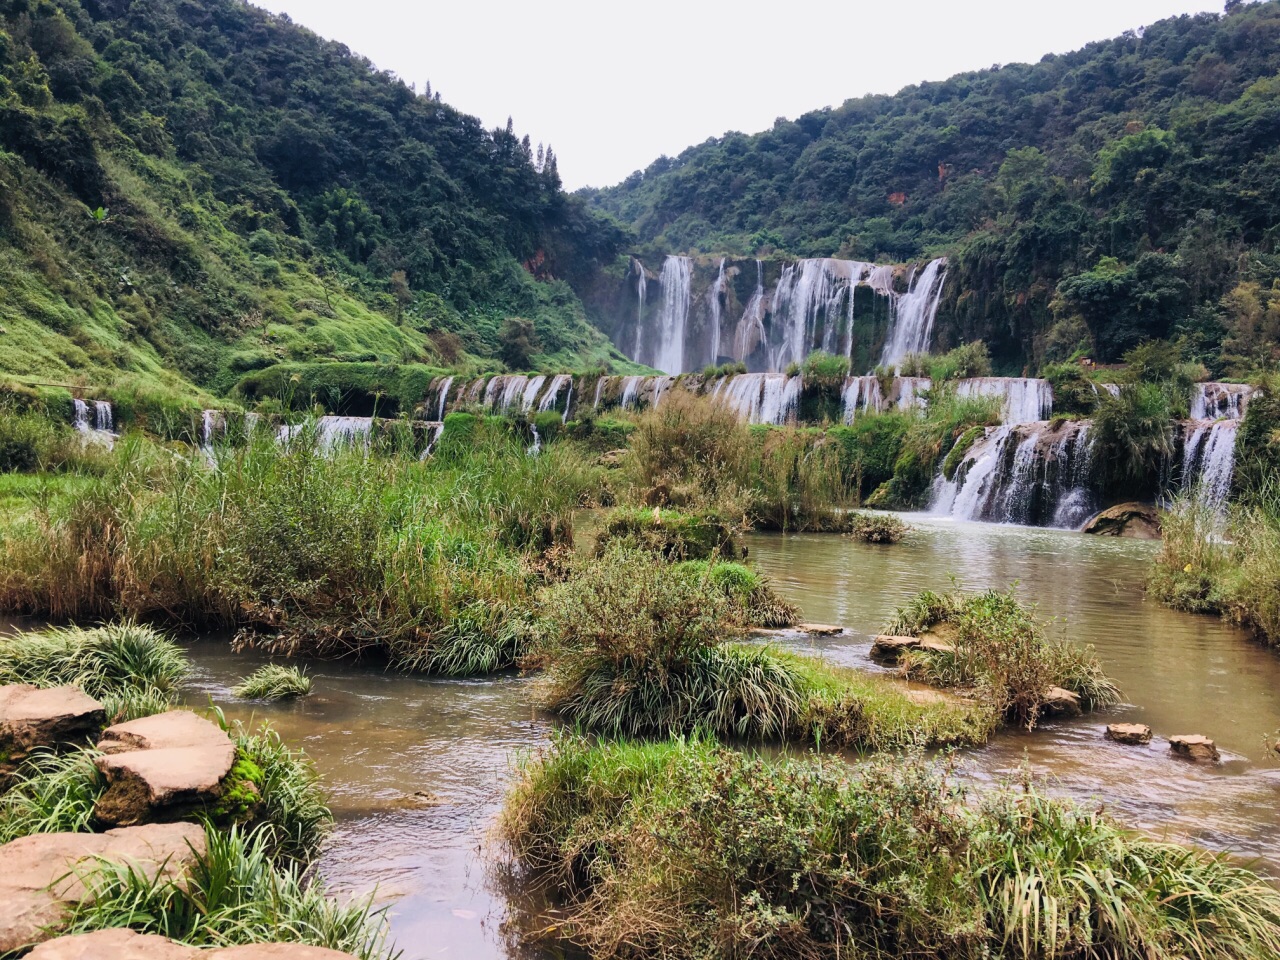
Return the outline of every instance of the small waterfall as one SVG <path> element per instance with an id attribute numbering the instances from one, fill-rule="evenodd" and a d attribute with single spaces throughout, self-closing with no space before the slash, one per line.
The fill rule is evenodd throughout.
<path id="1" fill-rule="evenodd" d="M 527 451 L 528 455 L 533 456 L 539 456 L 542 446 L 541 438 L 538 431 L 536 425 L 531 422 L 529 425 L 532 433 L 532 444 Z"/>
<path id="2" fill-rule="evenodd" d="M 927 403 L 924 393 L 933 387 L 930 378 L 898 377 L 893 380 L 893 392 L 889 400 L 891 407 L 898 410 L 905 411 L 916 409 L 923 409 Z"/>
<path id="3" fill-rule="evenodd" d="M 568 375 L 555 375 L 549 387 L 538 403 L 537 408 L 538 412 L 548 412 L 553 410 L 561 392 L 567 384 L 572 389 L 572 378 Z"/>
<path id="4" fill-rule="evenodd" d="M 726 258 L 721 258 L 718 271 L 717 279 L 710 289 L 708 296 L 710 335 L 709 365 L 714 366 L 718 365 L 721 344 L 722 305 L 721 300 L 724 291 Z"/>
<path id="5" fill-rule="evenodd" d="M 92 429 L 89 422 L 89 411 L 88 406 L 85 401 L 77 398 L 73 398 L 73 425 L 75 429 L 81 432 L 88 432 Z"/>
<path id="6" fill-rule="evenodd" d="M 319 445 L 327 449 L 333 449 L 340 445 L 368 444 L 373 428 L 373 419 L 369 417 L 323 416 L 314 422 Z M 305 430 L 305 424 L 280 426 L 277 436 L 281 442 L 287 442 Z"/>
<path id="7" fill-rule="evenodd" d="M 713 401 L 721 402 L 747 423 L 781 425 L 795 414 L 803 387 L 803 379 L 801 375 L 765 374 L 735 374 L 719 380 L 710 395 Z"/>
<path id="8" fill-rule="evenodd" d="M 432 455 L 436 445 L 443 432 L 444 426 L 443 422 L 437 423 L 430 423 L 426 425 L 429 435 L 427 443 L 419 459 L 424 460 L 428 459 Z"/>
<path id="9" fill-rule="evenodd" d="M 113 408 L 109 402 L 98 400 L 90 403 L 73 397 L 73 427 L 79 432 L 95 439 L 103 441 L 110 445 L 115 437 Z"/>
<path id="10" fill-rule="evenodd" d="M 1092 424 L 1087 421 L 1081 421 L 1076 429 L 1064 431 L 1062 438 L 1054 445 L 1053 454 L 1063 466 L 1059 469 L 1065 470 L 1058 483 L 1066 491 L 1060 497 L 1049 526 L 1065 529 L 1079 529 L 1096 513 L 1099 505 L 1093 489 L 1093 450 L 1090 436 Z"/>
<path id="11" fill-rule="evenodd" d="M 751 422 L 778 425 L 784 423 L 797 407 L 803 384 L 802 376 L 765 375 L 757 419 Z"/>
<path id="12" fill-rule="evenodd" d="M 208 448 L 212 447 L 214 435 L 217 429 L 219 416 L 217 411 L 211 410 L 204 410 L 202 414 L 202 421 L 201 438 L 202 446 Z"/>
<path id="13" fill-rule="evenodd" d="M 645 378 L 637 375 L 624 377 L 619 406 L 623 409 L 634 409 L 638 404 L 638 397 L 640 386 Z"/>
<path id="14" fill-rule="evenodd" d="M 985 396 L 1000 398 L 1003 402 L 1002 421 L 1007 424 L 1019 424 L 1047 420 L 1052 416 L 1053 396 L 1051 384 L 1045 380 L 1025 378 L 1002 378 L 988 377 L 960 380 L 957 384 L 957 395 L 961 397 Z"/>
<path id="15" fill-rule="evenodd" d="M 113 408 L 109 402 L 99 400 L 94 402 L 94 427 L 98 432 L 109 433 L 113 432 L 114 426 Z"/>
<path id="16" fill-rule="evenodd" d="M 668 374 L 684 373 L 685 341 L 687 324 L 691 303 L 692 260 L 687 257 L 673 255 L 666 258 L 659 278 L 662 298 L 659 320 L 659 340 L 650 365 Z"/>
<path id="17" fill-rule="evenodd" d="M 539 375 L 528 380 L 521 395 L 521 411 L 526 413 L 530 411 L 540 391 L 546 380 L 545 376 Z"/>
<path id="18" fill-rule="evenodd" d="M 765 374 L 741 374 L 724 378 L 718 382 L 712 396 L 733 410 L 740 418 L 750 423 L 758 420 L 764 383 Z"/>
<path id="19" fill-rule="evenodd" d="M 466 392 L 465 401 L 469 404 L 478 404 L 483 394 L 486 398 L 486 405 L 488 405 L 488 391 L 485 380 L 482 378 L 473 382 Z M 490 386 L 492 385 L 492 381 L 490 381 Z"/>
<path id="20" fill-rule="evenodd" d="M 747 358 L 766 340 L 767 335 L 764 327 L 765 303 L 765 293 L 763 281 L 763 261 L 756 259 L 757 283 L 754 291 L 746 306 L 739 322 L 735 339 L 734 359 L 740 362 L 746 362 Z"/>
<path id="21" fill-rule="evenodd" d="M 843 420 L 845 424 L 850 424 L 859 413 L 874 413 L 880 411 L 883 404 L 879 380 L 873 376 L 847 377 L 842 392 Z"/>
<path id="22" fill-rule="evenodd" d="M 637 259 L 633 258 L 632 263 L 634 273 L 637 279 L 637 295 L 638 303 L 634 352 L 633 357 L 638 363 L 639 361 L 642 343 L 642 339 L 647 280 L 643 264 Z"/>
<path id="23" fill-rule="evenodd" d="M 612 378 L 608 376 L 600 376 L 597 382 L 592 408 L 593 410 L 597 410 L 600 404 L 603 391 Z"/>
<path id="24" fill-rule="evenodd" d="M 1227 419 L 1238 420 L 1243 419 L 1248 402 L 1254 391 L 1253 387 L 1243 384 L 1211 383 L 1199 383 L 1194 386 L 1189 417 L 1193 420 Z"/>
<path id="25" fill-rule="evenodd" d="M 454 380 L 454 376 L 449 376 L 444 378 L 439 389 L 437 420 L 443 422 L 447 400 Z"/>
<path id="26" fill-rule="evenodd" d="M 573 381 L 571 377 L 569 380 L 568 391 L 562 417 L 562 424 L 567 423 L 572 403 L 573 395 Z"/>
<path id="27" fill-rule="evenodd" d="M 1192 421 L 1184 428 L 1189 432 L 1184 441 L 1181 490 L 1199 502 L 1218 511 L 1224 510 L 1230 492 L 1234 471 L 1235 443 L 1239 421 L 1231 419 Z"/>
<path id="28" fill-rule="evenodd" d="M 907 355 L 927 353 L 931 343 L 933 326 L 945 281 L 946 258 L 939 258 L 929 263 L 919 275 L 913 278 L 907 293 L 898 298 L 895 305 L 888 335 L 881 357 L 881 365 L 895 369 Z"/>

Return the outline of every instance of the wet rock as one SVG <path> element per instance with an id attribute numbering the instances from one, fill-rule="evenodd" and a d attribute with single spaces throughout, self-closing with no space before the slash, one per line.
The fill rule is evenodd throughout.
<path id="1" fill-rule="evenodd" d="M 800 623 L 795 629 L 801 632 L 816 636 L 833 636 L 845 633 L 845 628 L 835 625 L 807 623 Z"/>
<path id="2" fill-rule="evenodd" d="M 1146 540 L 1157 540 L 1161 538 L 1161 524 L 1158 512 L 1153 506 L 1136 502 L 1128 502 L 1109 507 L 1096 515 L 1085 524 L 1082 532 L 1090 534 Z"/>
<path id="3" fill-rule="evenodd" d="M 1218 762 L 1221 758 L 1214 741 L 1202 735 L 1178 735 L 1169 738 L 1170 749 L 1173 754 L 1190 760 L 1202 762 Z"/>
<path id="4" fill-rule="evenodd" d="M 98 862 L 126 863 L 150 877 L 180 877 L 206 848 L 205 828 L 191 823 L 175 824 L 156 824 L 112 830 L 99 834 L 58 833 L 29 835 L 0 846 L 0 955 L 53 937 L 64 920 L 68 905 L 85 900 L 90 893 L 81 877 L 91 874 Z"/>
<path id="5" fill-rule="evenodd" d="M 1076 693 L 1054 685 L 1047 693 L 1041 705 L 1041 712 L 1050 716 L 1079 716 L 1082 712 L 1080 695 Z"/>
<path id="6" fill-rule="evenodd" d="M 1133 723 L 1113 723 L 1106 726 L 1105 737 L 1110 740 L 1127 745 L 1146 745 L 1152 740 L 1152 730 L 1148 725 Z"/>
<path id="7" fill-rule="evenodd" d="M 158 935 L 137 933 L 126 929 L 110 929 L 63 937 L 47 941 L 28 954 L 28 960 L 354 960 L 350 954 L 315 946 L 289 943 L 256 944 L 214 949 L 202 949 L 181 944 Z"/>
<path id="8" fill-rule="evenodd" d="M 905 650 L 918 648 L 921 642 L 919 638 L 902 636 L 880 635 L 875 638 L 870 653 L 873 658 L 894 662 L 898 660 Z"/>
<path id="9" fill-rule="evenodd" d="M 108 780 L 108 787 L 95 808 L 95 817 L 103 823 L 119 826 L 178 819 L 219 799 L 221 784 L 234 763 L 235 747 L 226 733 L 212 722 L 187 711 L 176 710 L 112 726 L 105 731 L 98 745 L 105 755 L 95 762 Z"/>
<path id="10" fill-rule="evenodd" d="M 0 686 L 0 783 L 35 749 L 43 747 L 57 747 L 88 741 L 99 732 L 106 721 L 103 705 L 73 685 L 44 689 L 22 684 Z"/>

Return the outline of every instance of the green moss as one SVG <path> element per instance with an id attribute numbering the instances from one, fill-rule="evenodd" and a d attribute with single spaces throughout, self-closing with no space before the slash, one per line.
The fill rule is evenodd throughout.
<path id="1" fill-rule="evenodd" d="M 224 779 L 218 801 L 210 812 L 215 821 L 221 824 L 246 822 L 253 819 L 262 803 L 262 788 L 266 779 L 262 768 L 251 759 L 238 754 L 232 768 Z"/>
<path id="2" fill-rule="evenodd" d="M 953 480 L 957 471 L 965 456 L 974 444 L 980 439 L 985 436 L 986 428 L 982 426 L 974 426 L 965 431 L 952 447 L 944 460 L 942 470 L 943 474 L 948 481 Z"/>

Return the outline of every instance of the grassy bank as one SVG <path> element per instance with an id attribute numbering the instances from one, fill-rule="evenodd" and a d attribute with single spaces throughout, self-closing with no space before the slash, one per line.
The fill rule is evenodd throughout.
<path id="1" fill-rule="evenodd" d="M 1095 811 L 1043 796 L 1030 786 L 969 798 L 940 772 L 918 760 L 874 762 L 853 770 L 835 758 L 768 761 L 699 741 L 596 745 L 568 736 L 525 766 L 505 808 L 501 832 L 519 872 L 548 889 L 563 905 L 560 935 L 582 944 L 593 958 L 700 956 L 807 957 L 916 957 L 925 960 L 1043 960 L 1050 957 L 1106 957 L 1118 960 L 1171 960 L 1188 957 L 1259 960 L 1280 951 L 1280 892 L 1255 874 L 1195 849 L 1135 837 Z"/>

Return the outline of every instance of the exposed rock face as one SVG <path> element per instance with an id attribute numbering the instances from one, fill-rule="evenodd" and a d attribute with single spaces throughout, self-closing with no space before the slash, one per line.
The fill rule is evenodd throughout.
<path id="1" fill-rule="evenodd" d="M 1212 762 L 1218 762 L 1221 758 L 1214 741 L 1202 735 L 1181 735 L 1170 737 L 1170 749 L 1173 754 L 1195 761 Z"/>
<path id="2" fill-rule="evenodd" d="M 1106 738 L 1122 744 L 1131 745 L 1147 745 L 1152 739 L 1152 730 L 1148 725 L 1133 723 L 1115 723 L 1107 726 L 1105 733 Z"/>
<path id="3" fill-rule="evenodd" d="M 40 945 L 28 955 L 28 960 L 355 960 L 350 954 L 319 947 L 288 943 L 257 944 L 206 950 L 177 943 L 162 936 L 138 933 L 125 929 L 109 929 L 54 939 Z"/>
<path id="4" fill-rule="evenodd" d="M 179 819 L 197 808 L 217 801 L 222 781 L 230 771 L 235 759 L 235 746 L 225 732 L 213 723 L 188 711 L 176 710 L 112 726 L 105 731 L 98 747 L 105 755 L 96 761 L 110 784 L 95 808 L 95 815 L 101 822 L 118 826 Z"/>
<path id="5" fill-rule="evenodd" d="M 102 834 L 59 833 L 30 835 L 0 846 L 0 954 L 49 939 L 63 921 L 68 905 L 87 899 L 89 892 L 78 874 L 90 874 L 99 860 L 130 864 L 150 876 L 179 877 L 206 848 L 205 828 L 193 823 L 176 824 L 156 824 L 112 830 Z"/>
<path id="6" fill-rule="evenodd" d="M 1130 502 L 1113 506 L 1097 514 L 1084 525 L 1083 532 L 1090 534 L 1148 540 L 1157 540 L 1161 538 L 1161 524 L 1158 512 L 1152 506 L 1136 502 Z"/>
<path id="7" fill-rule="evenodd" d="M 30 685 L 17 684 L 0 686 L 0 785 L 9 773 L 37 747 L 56 747 L 90 741 L 107 721 L 103 705 L 73 686 L 40 689 Z"/>
<path id="8" fill-rule="evenodd" d="M 905 650 L 919 648 L 921 643 L 920 639 L 916 637 L 882 635 L 875 637 L 870 654 L 874 658 L 892 662 L 896 662 Z"/>
<path id="9" fill-rule="evenodd" d="M 1080 694 L 1055 686 L 1050 688 L 1041 706 L 1042 713 L 1052 716 L 1079 716 L 1082 712 Z"/>

